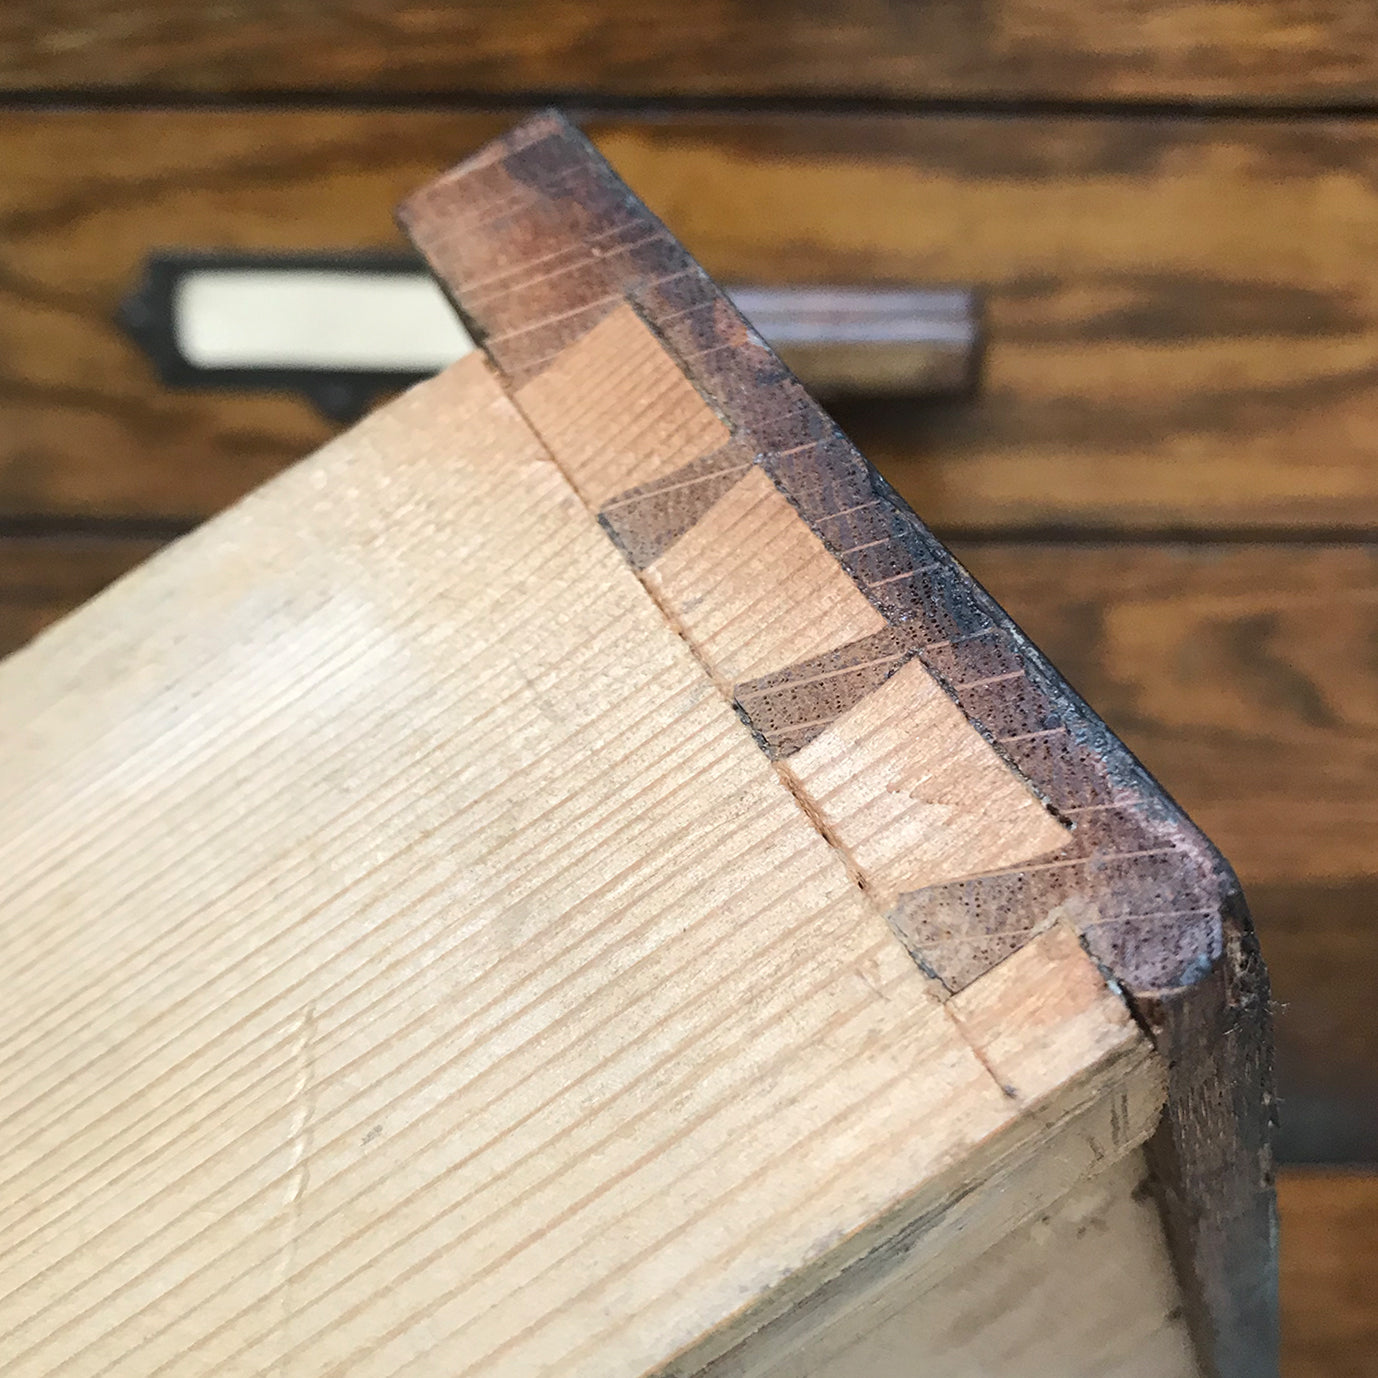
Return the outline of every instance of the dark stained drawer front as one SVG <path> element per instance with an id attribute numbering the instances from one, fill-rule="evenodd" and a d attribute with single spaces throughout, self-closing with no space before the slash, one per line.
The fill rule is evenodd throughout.
<path id="1" fill-rule="evenodd" d="M 565 0 L 315 0 L 246 0 L 214 6 L 199 0 L 9 0 L 0 17 L 0 89 L 216 94 L 316 92 L 330 96 L 619 93 L 634 96 L 965 98 L 1360 100 L 1378 91 L 1378 26 L 1372 6 L 1338 0 L 1221 0 L 1189 6 L 1165 0 L 944 0 L 940 3 L 857 0 L 830 6 L 804 0 L 720 0 L 699 6 L 671 0 L 572 4 Z"/>
<path id="2" fill-rule="evenodd" d="M 1282 1372 L 1285 1378 L 1370 1378 L 1374 1371 L 1373 1357 L 1378 1348 L 1378 1314 L 1374 1307 L 1371 1280 L 1378 1272 L 1378 1174 L 1295 1170 L 1279 1174 L 1278 1191 L 1281 1242 Z"/>
<path id="3" fill-rule="evenodd" d="M 949 116 L 921 118 L 741 118 L 593 123 L 598 143 L 716 276 L 760 282 L 972 284 L 986 288 L 989 337 L 982 392 L 975 400 L 858 402 L 838 408 L 839 419 L 933 526 L 953 531 L 1371 529 L 1378 517 L 1378 194 L 1371 177 L 1378 132 L 1368 124 Z M 0 517 L 133 515 L 188 522 L 215 511 L 329 435 L 330 427 L 290 396 L 167 392 L 112 320 L 151 248 L 326 249 L 396 246 L 390 211 L 402 194 L 509 123 L 511 116 L 384 111 L 9 112 L 0 116 L 0 384 L 8 413 L 0 441 Z"/>

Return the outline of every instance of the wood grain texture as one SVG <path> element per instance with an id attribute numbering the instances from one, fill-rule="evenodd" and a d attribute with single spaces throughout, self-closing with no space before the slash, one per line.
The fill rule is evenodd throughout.
<path id="1" fill-rule="evenodd" d="M 876 689 L 856 703 L 781 765 L 839 844 L 852 857 L 875 897 L 889 909 L 903 894 L 948 881 L 1022 865 L 1030 859 L 1060 854 L 1067 846 L 1071 832 L 979 733 L 918 658 L 909 660 Z"/>
<path id="2" fill-rule="evenodd" d="M 677 540 L 644 569 L 644 578 L 659 602 L 701 651 L 707 664 L 729 685 L 758 678 L 797 661 L 873 634 L 886 626 L 883 617 L 849 578 L 807 524 L 759 467 L 752 466 Z"/>
<path id="3" fill-rule="evenodd" d="M 206 113 L 109 112 L 71 118 L 8 112 L 0 122 L 0 300 L 0 395 L 7 415 L 0 455 L 0 509 L 6 514 L 119 514 L 185 520 L 215 513 L 327 439 L 333 430 L 303 402 L 284 396 L 170 392 L 115 325 L 116 310 L 149 250 L 169 244 L 267 248 L 399 246 L 391 215 L 397 201 L 442 163 L 502 128 L 501 120 L 313 112 L 247 116 Z"/>
<path id="4" fill-rule="evenodd" d="M 1021 1223 L 977 1254 L 988 1232 L 972 1229 L 962 1251 L 937 1258 L 903 1232 L 870 1260 L 837 1275 L 801 1304 L 781 1314 L 754 1336 L 708 1365 L 695 1378 L 773 1378 L 835 1371 L 836 1365 L 869 1375 L 874 1354 L 866 1344 L 896 1312 L 914 1305 L 928 1317 L 958 1312 L 934 1328 L 918 1351 L 925 1370 L 958 1378 L 1020 1378 L 1027 1370 L 1018 1350 L 991 1364 L 1003 1344 L 1026 1337 L 1034 1309 L 1043 1310 L 1045 1331 L 1057 1307 L 1042 1308 L 1046 1297 L 1029 1297 L 1029 1312 L 1016 1307 L 1000 1319 L 959 1302 L 965 1285 L 998 1293 L 1004 1280 L 1028 1265 L 1021 1255 L 1025 1231 L 1070 1205 L 1074 1213 L 1087 1186 L 1123 1195 L 1143 1183 L 1143 1155 L 1122 1147 L 1137 1138 L 1142 1102 L 1132 1094 L 1107 1097 L 1059 1127 L 1051 1121 L 1039 1157 L 1046 1166 L 1067 1154 L 1082 1166 L 1078 1184 L 1047 1209 L 1033 1206 L 1040 1179 L 1028 1173 L 1006 1177 L 1001 1216 Z M 1119 1041 L 1123 1007 L 1086 959 L 1075 932 L 1059 925 L 948 1002 L 947 1008 L 998 1080 L 1019 1098 L 1045 1096 L 1098 1046 L 1108 1053 Z M 1105 1352 L 1121 1364 L 1104 1372 L 1128 1378 L 1142 1367 L 1197 1377 L 1203 1372 L 1185 1332 L 1181 1288 L 1167 1263 L 1161 1217 L 1147 1199 L 1151 1224 L 1120 1238 L 1124 1267 L 1158 1284 L 1137 1297 L 1120 1320 L 1125 1331 L 1139 1332 L 1141 1347 L 1111 1344 Z M 1059 1377 L 1077 1373 L 1088 1359 L 1079 1334 L 1056 1325 L 1061 1335 L 1044 1350 Z M 1040 1010 L 1029 1024 L 1040 1052 L 1031 1057 L 1019 1046 L 1018 1017 Z M 984 1344 L 970 1332 L 985 1328 Z"/>
<path id="5" fill-rule="evenodd" d="M 1284 1372 L 1288 1378 L 1372 1378 L 1378 1370 L 1378 1315 L 1373 1304 L 1373 1278 L 1378 1272 L 1378 1177 L 1371 1173 L 1292 1171 L 1280 1175 L 1279 1203 L 1282 1226 L 1282 1283 Z"/>
<path id="6" fill-rule="evenodd" d="M 1294 1160 L 1378 1158 L 1378 1037 L 1369 1013 L 1378 942 L 1372 922 L 1378 883 L 1372 839 L 1378 832 L 1378 668 L 1361 648 L 1373 644 L 1378 607 L 1378 552 L 1369 546 L 1061 546 L 984 543 L 959 546 L 961 556 L 1182 804 L 1228 852 L 1249 894 L 1279 1004 L 1277 1027 L 1283 1152 Z"/>
<path id="7" fill-rule="evenodd" d="M 1133 1154 L 1086 1182 L 972 1264 L 951 1273 L 929 1291 L 916 1296 L 897 1286 L 826 1334 L 804 1359 L 792 1356 L 762 1367 L 760 1378 L 911 1378 L 919 1370 L 928 1378 L 1027 1378 L 1031 1373 L 1056 1378 L 1197 1378 L 1199 1370 L 1181 1313 L 1178 1291 L 1141 1154 Z"/>
<path id="8" fill-rule="evenodd" d="M 249 0 L 228 10 L 208 9 L 189 0 L 16 0 L 0 20 L 0 85 L 11 91 L 72 89 L 217 95 L 309 91 L 331 96 L 358 94 L 581 94 L 868 97 L 1046 97 L 1099 100 L 1110 96 L 1184 100 L 1371 101 L 1378 90 L 1377 31 L 1368 10 L 1334 0 L 1231 0 L 1207 6 L 1156 0 L 1117 0 L 1092 12 L 1072 1 L 951 0 L 937 5 L 898 5 L 862 0 L 840 11 L 792 0 L 723 0 L 688 11 L 662 0 L 630 6 L 608 3 L 571 9 L 555 0 L 470 0 L 439 7 L 414 0 L 333 0 L 305 7 L 288 0 Z"/>
<path id="9" fill-rule="evenodd" d="M 489 348 L 513 357 L 513 399 L 571 483 L 639 574 L 664 616 L 777 762 L 781 776 L 875 903 L 889 913 L 902 893 L 1023 863 L 1065 850 L 1071 832 L 966 717 L 921 661 L 911 658 L 784 762 L 755 724 L 736 684 L 783 675 L 841 647 L 870 644 L 888 628 L 873 592 L 894 582 L 893 574 L 871 586 L 860 584 L 798 510 L 794 494 L 771 476 L 772 461 L 759 455 L 711 505 L 705 505 L 704 463 L 753 453 L 630 304 L 568 299 L 569 283 L 601 275 L 603 262 L 655 239 L 656 232 L 636 220 L 593 230 L 593 264 L 584 263 L 577 244 L 542 253 L 540 213 L 512 215 L 514 239 L 537 254 L 542 273 L 532 281 L 515 253 L 465 289 L 462 306 Z M 646 509 L 647 496 L 687 490 L 701 496 L 692 520 L 666 540 L 667 521 Z M 508 330 L 493 330 L 484 311 L 516 293 L 528 314 Z M 658 542 L 664 546 L 648 564 L 634 554 Z M 885 543 L 874 539 L 843 551 L 854 556 Z"/>
<path id="10" fill-rule="evenodd" d="M 1051 1095 L 1061 1082 L 1075 1075 L 1085 1063 L 1089 1047 L 1108 1054 L 1119 1039 L 1116 999 L 1092 964 L 1077 961 L 1082 949 L 1074 927 L 1059 923 L 1034 938 L 1018 952 L 946 1002 L 948 1011 L 973 1046 L 980 1048 L 989 1069 L 1002 1086 L 1023 1101 Z M 1036 1034 L 1037 1055 L 1030 1056 L 1030 1036 Z"/>
<path id="11" fill-rule="evenodd" d="M 1378 435 L 1378 295 L 1370 265 L 1378 251 L 1378 199 L 1370 175 L 1378 133 L 1363 120 L 1286 125 L 1244 120 L 971 117 L 771 117 L 595 122 L 594 139 L 709 270 L 727 282 L 966 282 L 986 288 L 990 337 L 981 396 L 958 403 L 852 402 L 836 410 L 844 430 L 938 530 L 1371 530 L 1378 526 L 1378 481 L 1370 458 Z M 230 111 L 9 112 L 0 123 L 0 382 L 8 422 L 0 439 L 0 515 L 209 516 L 328 435 L 306 405 L 285 397 L 168 392 L 110 321 L 149 251 L 162 245 L 341 249 L 396 244 L 390 210 L 410 188 L 498 131 L 506 119 L 458 112 Z"/>
<path id="12" fill-rule="evenodd" d="M 1230 856 L 1245 887 L 1268 961 L 1277 1004 L 1280 1154 L 1285 1161 L 1378 1161 L 1378 1036 L 1371 1018 L 1372 973 L 1378 966 L 1378 875 L 1371 843 L 1378 830 L 1378 678 L 1371 663 L 1350 650 L 1371 640 L 1378 593 L 1378 555 L 1369 547 L 1141 545 L 1122 547 L 982 542 L 957 545 L 960 557 Z M 153 550 L 145 542 L 0 540 L 0 649 L 10 651 Z"/>
<path id="13" fill-rule="evenodd" d="M 1334 898 L 1317 909 L 1332 914 L 1344 904 L 1343 893 L 1375 881 L 1369 841 L 1377 829 L 1378 680 L 1373 666 L 1347 649 L 1371 641 L 1378 612 L 1378 550 L 1368 545 L 1052 544 L 997 540 L 955 542 L 953 550 L 1169 789 L 1226 849 L 1252 894 L 1300 895 L 1311 887 Z M 160 548 L 154 540 L 94 537 L 0 537 L 0 649 L 9 653 Z"/>
<path id="14" fill-rule="evenodd" d="M 500 373 L 522 384 L 613 313 L 630 304 L 842 567 L 891 625 L 916 625 L 921 639 L 911 652 L 1063 817 L 1076 820 L 1072 842 L 1053 858 L 903 894 L 893 920 L 919 962 L 955 992 L 1057 919 L 1077 924 L 1091 954 L 1113 972 L 1158 1038 L 1171 1070 L 1168 1109 L 1152 1150 L 1195 1336 L 1205 1365 L 1219 1375 L 1260 1375 L 1275 1366 L 1275 1278 L 1270 1146 L 1272 1106 L 1267 980 L 1234 877 L 1218 856 L 840 434 L 701 270 L 568 123 L 548 114 L 529 121 L 408 200 L 399 214 Z"/>
<path id="15" fill-rule="evenodd" d="M 425 1372 L 626 1376 L 756 1354 L 756 1336 L 813 1294 L 864 1295 L 893 1255 L 929 1279 L 974 1257 L 1150 1134 L 1160 1115 L 1166 1069 L 1070 932 L 1049 932 L 1018 955 L 1015 986 L 1043 992 L 1025 1040 L 1000 1025 L 1011 974 L 967 987 L 958 1019 L 924 976 L 477 353 L 411 393 L 142 568 L 0 666 L 0 865 L 10 997 L 0 1018 L 1 1105 L 11 1139 L 0 1185 L 0 1334 L 8 1375 Z"/>
<path id="16" fill-rule="evenodd" d="M 613 498 L 654 483 L 723 449 L 731 437 L 727 427 L 685 377 L 644 324 L 628 309 L 609 315 L 586 333 L 577 331 L 574 343 L 515 392 L 518 405 L 558 458 L 568 478 L 594 511 L 601 511 Z M 504 291 L 504 274 L 494 282 L 475 285 L 477 298 Z"/>
<path id="17" fill-rule="evenodd" d="M 156 541 L 89 538 L 0 538 L 0 658 L 19 649 L 46 627 L 105 589 L 111 582 L 156 552 L 160 543 Z"/>
<path id="18" fill-rule="evenodd" d="M 1378 621 L 1378 549 L 1371 545 L 1085 545 L 1071 549 L 1048 543 L 968 542 L 955 546 L 965 563 L 1015 614 L 1036 640 L 1212 834 L 1230 838 L 1230 857 L 1255 885 L 1337 885 L 1369 874 L 1378 810 L 1373 781 L 1378 772 L 1378 685 L 1369 647 Z"/>

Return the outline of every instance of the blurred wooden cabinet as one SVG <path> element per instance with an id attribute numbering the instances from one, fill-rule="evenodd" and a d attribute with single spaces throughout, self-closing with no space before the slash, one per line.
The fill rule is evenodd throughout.
<path id="1" fill-rule="evenodd" d="M 113 319 L 153 248 L 318 249 L 397 247 L 391 209 L 403 194 L 543 102 L 562 98 L 637 190 L 716 276 L 765 282 L 971 282 L 986 291 L 989 342 L 978 396 L 940 403 L 901 398 L 841 405 L 838 420 L 1212 835 L 1238 868 L 1254 908 L 1278 997 L 1284 1152 L 1321 1161 L 1378 1155 L 1378 1035 L 1368 1007 L 1378 958 L 1378 554 L 1371 535 L 1378 522 L 1378 24 L 1363 6 L 1281 0 L 1184 8 L 1151 0 L 851 5 L 828 14 L 796 2 L 666 5 L 298 3 L 258 0 L 227 12 L 182 0 L 18 0 L 0 22 L 0 651 L 12 648 L 151 550 L 232 501 L 331 433 L 308 404 L 284 395 L 168 392 Z M 1361 1372 L 1327 1351 L 1306 1373 Z"/>

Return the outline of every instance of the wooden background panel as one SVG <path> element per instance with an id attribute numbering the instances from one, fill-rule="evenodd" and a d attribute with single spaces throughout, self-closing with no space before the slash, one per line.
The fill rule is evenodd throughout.
<path id="1" fill-rule="evenodd" d="M 0 538 L 0 658 L 19 648 L 50 623 L 100 592 L 104 587 L 159 548 L 156 541 L 66 537 L 26 538 Z"/>
<path id="2" fill-rule="evenodd" d="M 1008 97 L 1326 101 L 1371 99 L 1378 88 L 1378 23 L 1370 6 L 1337 0 L 1221 0 L 1184 4 L 1163 0 L 941 0 L 925 3 L 862 0 L 826 7 L 800 0 L 708 0 L 693 6 L 666 0 L 578 5 L 555 0 L 467 0 L 442 6 L 420 0 L 250 0 L 210 6 L 198 0 L 10 0 L 0 15 L 0 90 L 29 91 L 43 88 L 240 95 L 252 92 L 313 91 L 333 94 L 616 93 L 635 96 Z"/>
<path id="3" fill-rule="evenodd" d="M 931 523 L 950 531 L 1356 529 L 1378 524 L 1378 326 L 1378 190 L 1372 177 L 1378 130 L 1360 121 L 1286 127 L 1265 122 L 951 117 L 934 118 L 739 118 L 595 123 L 595 139 L 712 272 L 731 281 L 968 282 L 988 288 L 990 341 L 981 396 L 944 405 L 876 401 L 837 408 L 840 420 Z M 0 116 L 0 383 L 8 423 L 0 438 L 0 517 L 141 515 L 193 520 L 223 506 L 329 432 L 305 404 L 285 396 L 166 392 L 111 318 L 153 247 L 340 248 L 397 245 L 390 213 L 399 196 L 509 123 L 509 116 L 432 111 L 12 112 Z"/>
<path id="4" fill-rule="evenodd" d="M 1282 1372 L 1285 1378 L 1372 1378 L 1378 1370 L 1378 1311 L 1374 1305 L 1374 1279 L 1378 1274 L 1378 1174 L 1296 1171 L 1281 1173 L 1278 1188 L 1281 1241 Z"/>
<path id="5" fill-rule="evenodd" d="M 0 434 L 0 515 L 196 518 L 219 509 L 334 433 L 305 403 L 287 395 L 169 392 L 113 322 L 115 311 L 151 248 L 190 245 L 253 248 L 401 247 L 391 210 L 405 193 L 507 125 L 507 119 L 322 112 L 263 115 L 109 112 L 101 114 L 0 114 L 0 398 L 7 422 Z"/>
<path id="6" fill-rule="evenodd" d="M 1372 550 L 1346 545 L 1060 546 L 1003 539 L 1029 533 L 1367 534 L 1378 520 L 1378 316 L 1374 276 L 1378 134 L 1363 110 L 1378 97 L 1378 11 L 1337 0 L 1110 0 L 950 0 L 906 6 L 867 0 L 844 11 L 770 0 L 638 5 L 630 18 L 603 4 L 251 0 L 226 8 L 178 0 L 18 0 L 0 10 L 0 271 L 0 531 L 156 528 L 198 521 L 319 443 L 334 429 L 291 397 L 167 392 L 110 322 L 151 247 L 338 248 L 399 245 L 390 212 L 401 196 L 520 117 L 518 106 L 572 90 L 597 103 L 638 94 L 739 103 L 737 115 L 664 117 L 655 125 L 604 113 L 596 140 L 715 273 L 764 281 L 968 281 L 988 288 L 992 340 L 983 395 L 972 403 L 856 403 L 838 411 L 855 438 L 942 532 L 987 533 L 961 553 L 1239 865 L 1259 922 L 1278 997 L 1285 1150 L 1301 1158 L 1378 1155 L 1372 993 L 1378 889 Z M 1285 1372 L 1292 1378 L 1355 1378 L 1376 1372 L 1371 1280 L 1378 1178 L 1288 1173 L 1282 1177 Z M 156 548 L 153 540 L 0 536 L 0 655 Z M 1352 119 L 1137 117 L 1114 100 L 1353 106 Z M 892 101 L 886 117 L 741 114 L 755 99 Z M 229 100 L 221 109 L 40 110 L 61 88 L 88 102 L 142 95 Z M 232 101 L 313 92 L 322 108 L 245 109 Z M 495 99 L 489 112 L 417 107 L 425 96 Z M 1081 117 L 1036 113 L 1038 101 L 1087 103 Z M 415 109 L 324 109 L 393 98 Z M 973 102 L 972 113 L 937 113 L 946 98 Z"/>
<path id="7" fill-rule="evenodd" d="M 1374 972 L 1378 969 L 1378 853 L 1378 657 L 1378 546 L 1212 545 L 1067 546 L 984 543 L 957 547 L 960 556 L 1231 860 L 1244 884 L 1274 981 L 1284 1154 L 1293 1159 L 1378 1159 L 1378 1025 L 1372 1018 Z"/>
<path id="8" fill-rule="evenodd" d="M 938 406 L 911 404 L 838 408 L 839 419 L 926 518 L 937 525 L 987 530 L 1098 525 L 1115 529 L 1255 528 L 1371 523 L 1378 511 L 1371 453 L 1378 436 L 1378 289 L 1368 267 L 1378 246 L 1378 197 L 1371 176 L 1378 132 L 1361 123 L 1288 127 L 1260 122 L 955 118 L 673 123 L 642 132 L 608 130 L 601 141 L 615 162 L 713 272 L 726 276 L 965 281 L 988 289 L 989 344 L 979 401 Z"/>

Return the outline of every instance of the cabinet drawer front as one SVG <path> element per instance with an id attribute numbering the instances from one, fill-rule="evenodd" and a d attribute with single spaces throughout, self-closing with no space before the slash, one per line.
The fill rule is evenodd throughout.
<path id="1" fill-rule="evenodd" d="M 251 92 L 394 95 L 691 96 L 1150 98 L 1158 100 L 1360 100 L 1378 90 L 1378 25 L 1371 7 L 1335 0 L 1221 0 L 1189 7 L 1164 0 L 947 0 L 934 4 L 865 0 L 830 6 L 799 0 L 716 0 L 711 6 L 644 0 L 636 6 L 556 0 L 462 0 L 442 6 L 420 0 L 242 0 L 232 6 L 209 6 L 201 0 L 10 0 L 0 21 L 0 90 L 46 89 L 230 96 Z"/>
<path id="2" fill-rule="evenodd" d="M 858 401 L 838 407 L 838 418 L 930 523 L 948 532 L 1134 528 L 1153 532 L 1369 528 L 1378 516 L 1378 477 L 1370 458 L 1378 430 L 1378 291 L 1372 269 L 1378 238 L 1378 198 L 1370 174 L 1378 137 L 1367 125 L 1117 119 L 768 117 L 591 123 L 596 142 L 716 276 L 767 283 L 971 283 L 986 290 L 989 345 L 977 399 Z M 0 442 L 0 516 L 137 516 L 189 522 L 221 507 L 324 438 L 329 428 L 302 403 L 281 395 L 167 392 L 112 318 L 153 248 L 341 249 L 397 246 L 391 208 L 408 189 L 510 123 L 510 115 L 383 111 L 229 111 L 11 112 L 0 119 L 0 385 L 8 404 Z"/>

